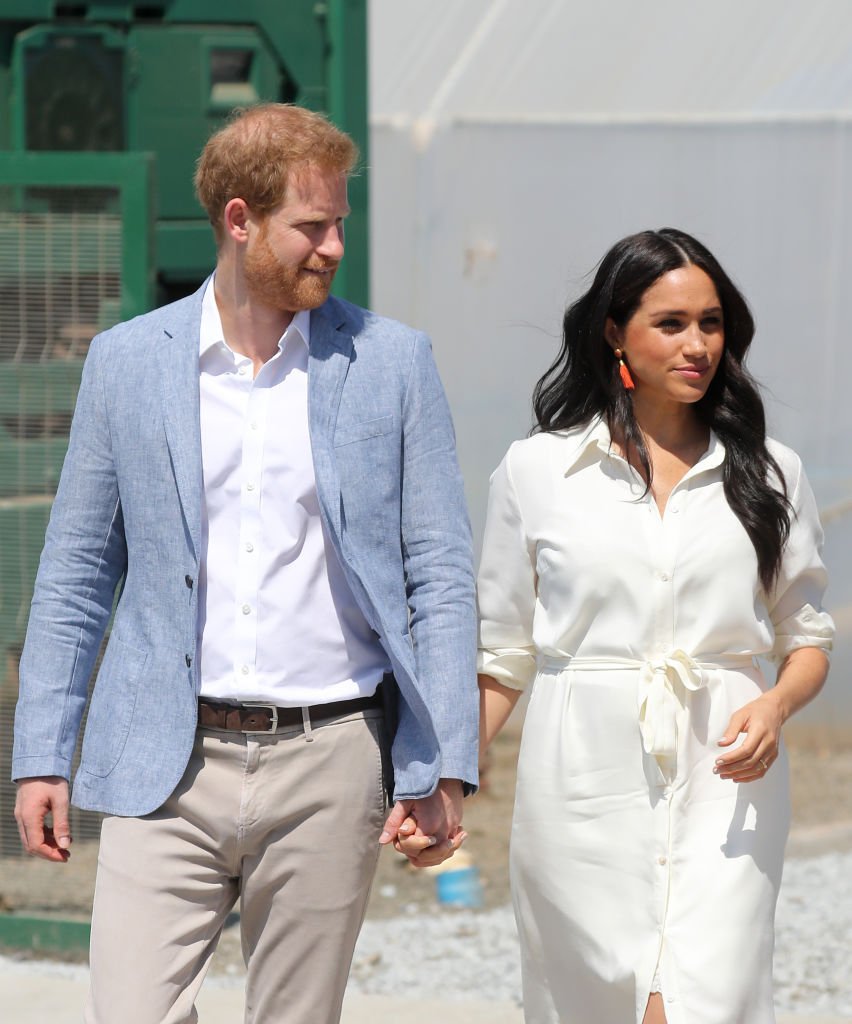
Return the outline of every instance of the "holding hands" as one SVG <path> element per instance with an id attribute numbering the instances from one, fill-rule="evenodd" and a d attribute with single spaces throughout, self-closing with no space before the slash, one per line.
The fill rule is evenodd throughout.
<path id="1" fill-rule="evenodd" d="M 461 826 L 463 794 L 462 783 L 456 779 L 441 779 L 434 793 L 427 797 L 416 800 L 397 801 L 389 814 L 379 841 L 383 845 L 393 843 L 395 849 L 407 857 L 412 865 L 419 868 L 437 865 L 451 857 L 467 837 Z"/>

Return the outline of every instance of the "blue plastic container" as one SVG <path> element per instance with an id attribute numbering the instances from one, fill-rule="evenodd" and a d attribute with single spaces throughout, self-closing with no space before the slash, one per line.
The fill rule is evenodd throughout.
<path id="1" fill-rule="evenodd" d="M 437 898 L 440 903 L 468 908 L 480 908 L 483 903 L 483 895 L 478 868 L 472 865 L 455 869 L 443 871 L 436 876 L 436 888 Z"/>

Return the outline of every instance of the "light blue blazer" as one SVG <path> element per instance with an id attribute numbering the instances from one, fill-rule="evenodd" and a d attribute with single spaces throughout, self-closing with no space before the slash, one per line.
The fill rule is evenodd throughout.
<path id="1" fill-rule="evenodd" d="M 120 584 L 113 628 L 92 696 L 72 799 L 77 806 L 122 815 L 143 815 L 162 805 L 181 779 L 190 756 L 197 720 L 197 601 L 203 495 L 199 406 L 199 337 L 203 287 L 194 295 L 115 327 L 94 339 L 85 365 L 67 455 L 46 536 L 21 663 L 12 777 L 68 776 L 94 664 Z M 477 692 L 475 678 L 475 605 L 470 536 L 449 411 L 425 335 L 334 298 L 312 313 L 309 364 L 309 425 L 321 515 L 356 599 L 391 660 L 398 687 L 398 719 L 392 751 L 397 799 L 430 794 L 440 777 L 477 781 Z"/>

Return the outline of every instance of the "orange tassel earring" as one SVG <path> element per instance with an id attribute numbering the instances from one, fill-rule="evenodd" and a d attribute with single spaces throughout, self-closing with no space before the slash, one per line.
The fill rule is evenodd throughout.
<path id="1" fill-rule="evenodd" d="M 635 389 L 635 385 L 632 376 L 628 367 L 623 360 L 623 351 L 619 348 L 616 348 L 613 352 L 619 363 L 619 374 L 625 390 L 630 391 Z"/>

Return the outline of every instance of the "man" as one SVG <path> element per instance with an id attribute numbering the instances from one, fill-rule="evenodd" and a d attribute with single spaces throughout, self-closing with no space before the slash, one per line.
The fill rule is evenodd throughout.
<path id="1" fill-rule="evenodd" d="M 195 295 L 111 329 L 94 340 L 86 362 L 67 457 L 42 555 L 22 662 L 14 761 L 20 834 L 29 852 L 60 862 L 69 856 L 67 780 L 90 674 L 119 587 L 112 632 L 91 700 L 73 801 L 105 813 L 92 924 L 90 1024 L 175 1024 L 197 1020 L 193 1004 L 226 916 L 238 897 L 247 970 L 247 1022 L 315 1024 L 338 1021 L 345 983 L 379 848 L 416 827 L 405 848 L 417 864 L 438 863 L 461 843 L 461 793 L 477 784 L 474 607 L 469 535 L 450 419 L 426 338 L 413 330 L 328 296 L 343 250 L 347 179 L 357 158 L 353 142 L 318 114 L 274 103 L 245 111 L 209 140 L 197 165 L 196 188 L 217 236 L 216 274 Z M 384 826 L 384 734 L 390 733 L 396 803 Z"/>

